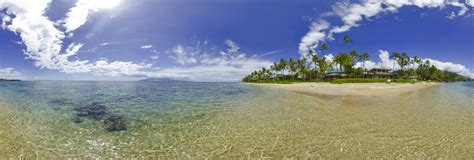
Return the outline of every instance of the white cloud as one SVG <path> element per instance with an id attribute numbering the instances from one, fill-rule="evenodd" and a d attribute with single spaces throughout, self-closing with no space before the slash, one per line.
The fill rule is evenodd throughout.
<path id="1" fill-rule="evenodd" d="M 145 49 L 149 49 L 153 47 L 152 45 L 144 45 L 139 48 Z"/>
<path id="2" fill-rule="evenodd" d="M 334 60 L 334 55 L 333 54 L 329 54 L 324 56 L 326 58 L 326 62 L 333 62 Z"/>
<path id="3" fill-rule="evenodd" d="M 175 62 L 182 65 L 190 64 L 194 64 L 198 62 L 197 61 L 196 57 L 198 54 L 195 49 L 196 48 L 186 47 L 182 46 L 184 45 L 178 45 L 170 52 L 173 53 L 169 56 L 177 61 Z"/>
<path id="4" fill-rule="evenodd" d="M 312 49 L 316 48 L 319 43 L 327 39 L 332 40 L 335 33 L 340 33 L 349 31 L 351 28 L 359 26 L 361 21 L 384 14 L 397 12 L 399 8 L 407 6 L 415 6 L 421 8 L 438 8 L 442 9 L 448 6 L 453 6 L 459 8 L 458 13 L 451 13 L 447 18 L 453 18 L 465 15 L 473 6 L 474 0 L 468 0 L 464 3 L 462 3 L 457 0 L 362 0 L 360 3 L 339 2 L 332 6 L 333 10 L 332 12 L 322 14 L 322 17 L 335 16 L 339 17 L 343 23 L 343 25 L 337 26 L 332 26 L 323 20 L 319 19 L 313 22 L 310 27 L 310 31 L 303 37 L 299 46 L 299 51 L 302 56 L 306 55 L 308 51 L 308 48 Z"/>
<path id="5" fill-rule="evenodd" d="M 17 71 L 13 68 L 0 68 L 0 78 L 11 78 L 16 77 L 21 75 L 22 74 L 18 71 Z"/>
<path id="6" fill-rule="evenodd" d="M 307 56 L 308 53 L 310 49 L 314 51 L 317 46 L 318 46 L 319 42 L 324 41 L 326 38 L 326 32 L 322 31 L 327 29 L 331 26 L 330 25 L 327 21 L 320 19 L 311 24 L 310 29 L 310 30 L 302 39 L 299 45 L 299 52 L 303 57 Z"/>
<path id="7" fill-rule="evenodd" d="M 474 0 L 466 0 L 466 4 L 472 7 L 474 7 Z"/>
<path id="8" fill-rule="evenodd" d="M 72 7 L 66 15 L 67 16 L 64 21 L 63 25 L 66 29 L 66 32 L 70 32 L 75 30 L 86 23 L 90 11 L 98 12 L 101 9 L 108 9 L 112 8 L 117 5 L 121 1 L 119 0 L 78 0 L 73 8 Z"/>
<path id="9" fill-rule="evenodd" d="M 240 48 L 240 46 L 239 46 L 234 42 L 231 40 L 226 40 L 225 43 L 226 44 L 229 46 L 228 51 L 227 49 L 228 53 L 234 53 L 239 52 Z"/>
<path id="10" fill-rule="evenodd" d="M 279 53 L 283 51 L 283 49 L 279 49 L 279 50 L 270 51 L 270 52 L 263 53 L 259 55 L 253 55 L 256 57 L 262 57 L 274 54 Z"/>
<path id="11" fill-rule="evenodd" d="M 119 42 L 106 42 L 102 43 L 99 45 L 104 46 L 116 44 L 119 44 Z"/>
<path id="12" fill-rule="evenodd" d="M 159 59 L 159 55 L 154 55 L 152 56 L 149 57 L 154 60 Z"/>
<path id="13" fill-rule="evenodd" d="M 161 53 L 156 50 L 151 50 L 149 51 L 154 54 L 151 56 L 150 55 L 150 59 L 156 60 L 159 59 Z"/>

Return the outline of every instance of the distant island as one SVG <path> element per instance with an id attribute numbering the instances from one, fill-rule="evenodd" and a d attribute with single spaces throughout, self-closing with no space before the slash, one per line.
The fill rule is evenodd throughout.
<path id="1" fill-rule="evenodd" d="M 0 81 L 20 81 L 22 80 L 14 79 L 8 79 L 0 78 Z"/>
<path id="2" fill-rule="evenodd" d="M 307 82 L 328 82 L 340 84 L 341 83 L 383 83 L 387 82 L 406 83 L 414 83 L 418 81 L 452 82 L 459 81 L 472 81 L 473 79 L 453 72 L 443 71 L 439 69 L 428 60 L 424 61 L 417 56 L 411 57 L 406 53 L 393 52 L 390 57 L 394 60 L 393 68 L 373 68 L 369 70 L 365 66 L 365 62 L 370 60 L 368 52 L 359 53 L 353 49 L 348 53 L 342 52 L 335 56 L 332 61 L 328 61 L 327 56 L 320 57 L 311 49 L 309 49 L 309 56 L 296 59 L 291 58 L 288 60 L 282 58 L 279 62 L 274 62 L 269 69 L 265 68 L 253 72 L 242 79 L 243 82 L 260 83 L 284 83 Z M 330 49 L 326 42 L 319 46 L 321 53 Z M 342 41 L 345 44 L 352 43 L 351 37 L 345 36 Z M 362 62 L 362 67 L 354 68 L 358 62 Z M 400 70 L 394 70 L 397 63 L 401 68 Z"/>

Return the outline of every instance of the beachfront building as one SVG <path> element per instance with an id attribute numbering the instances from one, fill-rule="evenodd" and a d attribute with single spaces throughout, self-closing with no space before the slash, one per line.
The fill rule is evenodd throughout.
<path id="1" fill-rule="evenodd" d="M 327 71 L 324 77 L 324 79 L 328 80 L 332 80 L 340 78 L 347 78 L 347 76 L 344 72 L 344 71 L 340 69 L 336 66 L 337 67 L 332 66 L 329 71 Z"/>
<path id="2" fill-rule="evenodd" d="M 390 69 L 378 68 L 374 68 L 370 70 L 365 74 L 366 79 L 367 78 L 381 78 L 388 79 L 393 77 L 392 73 Z"/>

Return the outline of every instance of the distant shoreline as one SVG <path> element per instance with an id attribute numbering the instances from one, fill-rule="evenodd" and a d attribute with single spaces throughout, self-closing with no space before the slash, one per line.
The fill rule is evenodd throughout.
<path id="1" fill-rule="evenodd" d="M 3 81 L 20 81 L 22 80 L 14 79 L 4 79 L 0 78 L 0 82 Z"/>
<path id="2" fill-rule="evenodd" d="M 305 83 L 279 84 L 263 83 L 247 83 L 247 84 L 256 86 L 260 87 L 280 89 L 296 92 L 308 93 L 324 95 L 342 96 L 347 95 L 373 96 L 396 95 L 402 94 L 408 92 L 430 87 L 437 86 L 443 83 L 429 82 L 421 82 L 413 84 L 405 83 L 389 83 L 391 84 L 383 83 L 357 83 L 337 84 L 333 84 L 325 82 L 307 82 Z"/>

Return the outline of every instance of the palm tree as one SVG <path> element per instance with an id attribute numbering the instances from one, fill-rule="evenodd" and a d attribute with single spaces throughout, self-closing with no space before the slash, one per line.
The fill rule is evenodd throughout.
<path id="1" fill-rule="evenodd" d="M 342 72 L 342 68 L 344 68 L 344 72 L 348 73 L 354 64 L 354 62 L 352 58 L 349 54 L 343 53 L 341 53 L 335 57 L 334 60 L 338 65 L 339 63 L 339 67 Z"/>
<path id="2" fill-rule="evenodd" d="M 294 73 L 297 71 L 297 67 L 296 62 L 294 59 L 290 58 L 289 62 L 289 66 L 290 70 L 292 73 L 292 77 L 294 80 Z"/>
<path id="3" fill-rule="evenodd" d="M 279 67 L 282 72 L 283 75 L 286 74 L 284 73 L 286 69 L 288 66 L 288 62 L 283 58 L 281 58 L 279 63 Z"/>
<path id="4" fill-rule="evenodd" d="M 415 66 L 413 65 L 417 64 L 418 64 L 419 67 L 422 61 L 418 56 L 414 56 L 413 61 L 412 59 L 413 67 L 414 69 Z"/>
<path id="5" fill-rule="evenodd" d="M 363 61 L 363 69 L 365 70 L 366 69 L 365 66 L 366 61 L 370 60 L 369 54 L 366 52 L 365 52 L 361 54 L 359 58 L 359 61 Z"/>
<path id="6" fill-rule="evenodd" d="M 320 46 L 321 52 L 322 55 L 325 50 L 329 50 L 329 48 L 327 44 L 328 43 L 324 43 Z"/>
<path id="7" fill-rule="evenodd" d="M 354 60 L 355 58 L 358 62 L 360 58 L 359 59 L 360 55 L 356 52 L 358 51 L 352 50 L 351 51 L 349 55 L 351 58 L 352 63 L 355 64 L 355 60 Z M 352 69 L 353 64 L 350 68 Z"/>
<path id="8" fill-rule="evenodd" d="M 393 71 L 395 71 L 395 64 L 397 63 L 400 56 L 399 53 L 395 51 L 394 53 L 393 51 L 391 58 L 392 58 L 394 62 L 393 63 Z"/>
<path id="9" fill-rule="evenodd" d="M 351 50 L 349 54 L 351 57 L 351 58 L 355 58 L 359 56 L 358 55 L 357 51 L 353 50 Z"/>
<path id="10" fill-rule="evenodd" d="M 334 57 L 334 61 L 333 59 L 335 66 L 336 64 L 336 66 L 338 70 L 338 71 L 342 71 L 342 64 L 343 62 L 341 54 L 343 53 L 340 54 Z"/>
<path id="11" fill-rule="evenodd" d="M 267 71 L 266 68 L 263 67 L 260 72 L 260 78 L 261 80 L 266 79 L 266 75 Z"/>
<path id="12" fill-rule="evenodd" d="M 306 80 L 306 74 L 308 71 L 307 63 L 307 59 L 305 58 L 301 58 L 303 59 L 298 59 L 296 63 L 297 69 L 299 73 L 297 74 L 301 75 L 302 79 L 305 80 Z"/>
<path id="13" fill-rule="evenodd" d="M 344 35 L 343 42 L 343 43 L 348 44 L 346 43 L 351 43 L 352 41 L 350 37 L 346 35 L 345 37 Z"/>
<path id="14" fill-rule="evenodd" d="M 313 70 L 317 70 L 316 69 L 318 65 L 317 63 L 319 59 L 319 57 L 315 54 L 316 55 L 310 55 L 312 56 L 311 59 L 312 63 L 313 62 L 315 67 L 314 68 Z M 311 71 L 310 73 L 310 78 L 311 76 Z"/>
<path id="15" fill-rule="evenodd" d="M 343 69 L 344 68 L 346 74 L 348 74 L 352 69 L 354 65 L 353 55 L 357 55 L 357 53 L 355 52 L 353 52 L 351 56 L 349 53 L 349 55 L 344 53 L 345 54 L 342 54 Z"/>
<path id="16" fill-rule="evenodd" d="M 270 70 L 271 72 L 275 72 L 278 71 L 278 65 L 275 61 L 273 64 L 273 65 L 270 66 Z"/>
<path id="17" fill-rule="evenodd" d="M 319 77 L 322 78 L 323 74 L 325 74 L 325 72 L 329 69 L 330 65 L 327 61 L 326 63 L 326 57 L 323 57 L 319 59 L 318 58 L 317 65 L 319 69 L 319 75 L 320 73 Z"/>
<path id="18" fill-rule="evenodd" d="M 350 37 L 346 35 L 346 36 L 343 37 L 343 42 L 346 46 L 348 43 L 352 43 L 352 41 Z"/>
<path id="19" fill-rule="evenodd" d="M 398 62 L 402 69 L 403 71 L 406 65 L 407 66 L 410 62 L 410 57 L 406 54 L 408 53 L 403 52 L 401 56 L 399 57 Z"/>

